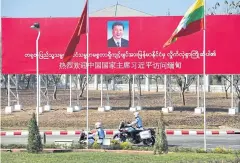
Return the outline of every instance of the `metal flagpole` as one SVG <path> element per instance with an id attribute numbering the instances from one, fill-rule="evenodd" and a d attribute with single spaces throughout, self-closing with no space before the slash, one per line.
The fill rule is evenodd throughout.
<path id="1" fill-rule="evenodd" d="M 39 107 L 41 107 L 41 75 L 39 73 L 39 93 L 38 91 L 39 95 Z"/>
<path id="2" fill-rule="evenodd" d="M 134 95 L 135 97 L 135 75 L 133 73 L 133 82 L 132 87 L 133 97 L 132 98 L 133 102 L 132 107 L 135 107 L 134 97 L 135 99 Z"/>
<path id="3" fill-rule="evenodd" d="M 103 75 L 101 73 L 101 107 L 103 107 Z"/>
<path id="4" fill-rule="evenodd" d="M 38 46 L 38 42 L 40 35 L 40 30 L 38 30 L 38 35 L 36 41 L 36 70 L 37 84 L 36 82 L 37 86 L 37 102 L 36 115 L 37 125 L 39 125 L 39 90 L 40 92 L 39 87 L 39 61 Z"/>
<path id="5" fill-rule="evenodd" d="M 233 75 L 231 75 L 231 82 L 232 80 L 231 85 L 231 92 L 232 90 L 231 95 L 231 109 L 233 109 L 234 105 L 233 107 L 233 103 L 234 99 L 233 100 L 234 95 L 233 82 Z"/>
<path id="6" fill-rule="evenodd" d="M 164 75 L 164 80 L 165 94 L 165 104 L 164 108 L 168 107 L 167 106 L 167 98 L 166 100 L 167 96 L 167 75 Z"/>
<path id="7" fill-rule="evenodd" d="M 69 80 L 70 84 L 69 82 L 70 92 L 70 104 L 69 104 L 71 108 L 72 106 L 72 100 L 71 102 L 72 96 L 72 75 L 70 73 L 70 82 Z"/>
<path id="8" fill-rule="evenodd" d="M 19 86 L 18 81 L 19 83 L 19 77 L 16 73 L 16 86 L 17 100 L 17 105 L 19 105 L 19 94 L 18 90 Z"/>
<path id="9" fill-rule="evenodd" d="M 8 107 L 10 107 L 10 103 L 11 105 L 10 100 L 10 75 L 8 73 L 8 88 L 7 86 L 8 90 Z"/>
<path id="10" fill-rule="evenodd" d="M 205 97 L 206 97 L 205 91 L 206 81 L 205 82 L 206 78 L 206 67 L 205 69 L 206 59 L 205 55 L 206 49 L 206 0 L 204 0 L 204 21 L 203 36 L 203 73 L 204 85 L 203 94 L 204 98 L 203 96 L 204 110 L 204 148 L 205 152 L 207 150 L 206 139 L 206 101 Z"/>
<path id="11" fill-rule="evenodd" d="M 199 89 L 200 85 L 199 81 L 200 79 L 200 75 L 198 75 L 197 80 L 197 105 L 198 109 L 200 105 L 199 104 L 199 99 L 200 93 Z"/>
<path id="12" fill-rule="evenodd" d="M 89 50 L 89 4 L 88 6 L 89 2 L 90 1 L 86 0 L 87 6 L 87 21 L 86 19 L 87 23 L 86 33 L 87 39 L 87 59 L 86 63 L 87 73 L 86 72 L 87 76 L 86 78 L 87 82 L 87 106 L 86 111 L 87 109 L 86 113 L 87 112 L 86 114 L 87 118 L 87 150 L 88 148 L 88 137 L 89 123 L 88 118 L 89 114 L 88 116 L 89 102 L 88 104 L 89 100 L 88 102 L 89 98 L 88 100 L 89 96 L 88 98 L 89 94 L 88 95 L 89 91 L 89 82 L 88 84 L 89 76 L 89 54 L 88 56 Z"/>

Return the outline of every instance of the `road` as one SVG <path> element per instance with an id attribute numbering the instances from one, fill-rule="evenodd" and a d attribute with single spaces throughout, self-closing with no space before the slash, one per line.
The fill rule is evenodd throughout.
<path id="1" fill-rule="evenodd" d="M 202 135 L 193 135 L 195 136 L 189 135 L 184 135 L 180 136 L 176 135 L 167 135 L 168 143 L 171 146 L 185 147 L 194 148 L 204 148 L 204 139 Z M 210 136 L 207 136 L 207 148 L 225 147 L 226 148 L 236 149 L 240 150 L 240 135 L 214 135 Z M 5 145 L 10 144 L 27 144 L 27 136 L 25 135 L 21 135 L 19 136 L 2 136 L 1 139 L 1 144 Z M 47 135 L 46 138 L 46 144 L 50 144 L 54 143 L 55 140 L 73 140 L 76 144 L 78 140 L 78 135 Z"/>

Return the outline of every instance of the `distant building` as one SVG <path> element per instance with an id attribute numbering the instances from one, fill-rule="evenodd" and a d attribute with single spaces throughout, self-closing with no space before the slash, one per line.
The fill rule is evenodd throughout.
<path id="1" fill-rule="evenodd" d="M 91 18 L 92 17 L 115 17 L 113 16 L 119 17 L 123 17 L 140 16 L 153 16 L 153 15 L 140 11 L 130 8 L 124 6 L 119 4 L 118 4 L 108 7 L 105 8 L 94 12 L 89 14 Z"/>

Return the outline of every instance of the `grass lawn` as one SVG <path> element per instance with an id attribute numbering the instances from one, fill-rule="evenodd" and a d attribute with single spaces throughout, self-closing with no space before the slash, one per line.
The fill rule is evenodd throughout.
<path id="1" fill-rule="evenodd" d="M 83 163 L 136 163 L 134 162 L 141 163 L 146 163 L 175 162 L 173 163 L 180 162 L 184 163 L 189 162 L 202 162 L 200 163 L 216 160 L 221 161 L 219 160 L 224 160 L 223 163 L 227 160 L 234 160 L 235 156 L 232 154 L 215 154 L 211 153 L 207 154 L 197 153 L 172 153 L 165 155 L 157 156 L 159 155 L 141 154 L 129 154 L 102 152 L 87 152 L 55 153 L 33 154 L 23 152 L 17 153 L 13 153 L 1 152 L 1 162 L 4 163 L 78 163 L 76 162 Z"/>

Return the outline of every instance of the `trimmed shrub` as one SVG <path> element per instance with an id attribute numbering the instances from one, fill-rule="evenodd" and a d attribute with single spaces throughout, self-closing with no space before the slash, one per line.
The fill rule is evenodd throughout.
<path id="1" fill-rule="evenodd" d="M 228 150 L 223 147 L 217 147 L 213 149 L 212 152 L 215 153 L 220 153 L 224 154 L 231 153 L 231 150 Z"/>
<path id="2" fill-rule="evenodd" d="M 6 144 L 8 145 L 1 144 L 1 148 L 4 149 L 20 149 L 21 148 L 26 149 L 27 147 L 27 145 L 23 144 Z"/>
<path id="3" fill-rule="evenodd" d="M 101 149 L 101 144 L 99 144 L 96 140 L 92 145 L 91 147 L 94 149 Z"/>
<path id="4" fill-rule="evenodd" d="M 133 149 L 132 144 L 128 142 L 124 142 L 120 143 L 120 148 L 124 150 L 131 149 Z"/>
<path id="5" fill-rule="evenodd" d="M 109 149 L 114 150 L 122 149 L 120 147 L 120 142 L 117 140 L 111 140 L 111 144 Z"/>
<path id="6" fill-rule="evenodd" d="M 43 149 L 42 143 L 41 140 L 41 136 L 39 132 L 39 130 L 36 119 L 35 113 L 33 113 L 32 117 L 29 122 L 28 129 L 29 134 L 28 135 L 28 142 L 27 149 L 29 153 L 38 153 L 42 151 Z"/>
<path id="7" fill-rule="evenodd" d="M 165 131 L 165 126 L 166 124 L 163 117 L 163 112 L 161 111 L 160 119 L 157 124 L 158 128 L 157 126 L 156 142 L 154 146 L 154 155 L 158 153 L 159 154 L 166 153 L 164 154 L 168 153 L 168 143 Z"/>

